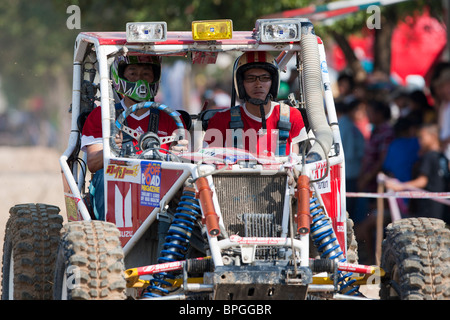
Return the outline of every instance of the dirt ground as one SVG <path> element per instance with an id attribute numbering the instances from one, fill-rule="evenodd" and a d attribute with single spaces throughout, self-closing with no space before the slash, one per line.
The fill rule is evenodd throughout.
<path id="1" fill-rule="evenodd" d="M 3 251 L 4 228 L 9 217 L 9 208 L 17 204 L 26 203 L 35 203 L 39 202 L 59 206 L 64 216 L 65 214 L 65 209 L 62 180 L 59 163 L 59 158 L 61 154 L 56 150 L 40 147 L 12 147 L 0 146 L 0 239 L 3 241 L 0 247 L 1 255 Z"/>
<path id="2" fill-rule="evenodd" d="M 61 210 L 62 215 L 66 220 L 62 182 L 62 178 L 59 163 L 59 159 L 61 152 L 51 149 L 40 147 L 10 147 L 0 146 L 0 237 L 1 241 L 0 250 L 0 257 L 3 257 L 3 243 L 5 226 L 9 216 L 9 208 L 17 204 L 26 203 L 35 203 L 39 202 L 58 206 Z M 374 298 L 378 298 L 378 289 L 373 286 L 363 286 L 360 291 L 365 293 L 367 297 Z"/>

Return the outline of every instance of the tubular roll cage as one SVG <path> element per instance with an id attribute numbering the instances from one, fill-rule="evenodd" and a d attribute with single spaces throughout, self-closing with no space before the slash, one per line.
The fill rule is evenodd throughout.
<path id="1" fill-rule="evenodd" d="M 89 48 L 96 53 L 98 73 L 101 77 L 98 82 L 101 94 L 100 104 L 106 106 L 114 103 L 112 97 L 112 87 L 108 76 L 111 64 L 115 56 L 126 51 L 165 56 L 187 56 L 205 52 L 211 54 L 232 51 L 277 51 L 281 52 L 277 59 L 282 71 L 290 59 L 302 49 L 299 42 L 281 43 L 259 43 L 250 31 L 234 31 L 232 39 L 209 41 L 193 41 L 191 32 L 167 32 L 167 39 L 163 42 L 137 44 L 127 42 L 125 32 L 90 32 L 80 33 L 76 40 L 74 51 L 73 71 L 72 114 L 71 132 L 67 149 L 60 158 L 60 165 L 76 203 L 77 209 L 83 220 L 90 221 L 91 217 L 82 198 L 82 189 L 84 185 L 86 165 L 72 164 L 71 168 L 68 160 L 76 149 L 77 143 L 81 135 L 77 126 L 77 120 L 80 113 L 81 83 L 82 79 L 82 67 Z M 285 158 L 281 158 L 282 162 L 276 170 L 272 169 L 274 173 L 293 169 L 311 175 L 311 171 L 338 165 L 341 177 L 345 176 L 344 156 L 327 66 L 324 47 L 321 39 L 317 37 L 325 106 L 329 124 L 331 128 L 336 152 L 332 157 L 312 163 L 304 164 L 300 161 L 290 165 Z M 184 163 L 175 163 L 162 161 L 161 168 L 183 170 L 182 176 L 177 180 L 175 184 L 160 201 L 161 205 L 153 210 L 123 249 L 126 256 L 143 235 L 150 225 L 155 221 L 160 210 L 182 185 L 184 181 L 190 177 L 195 180 L 206 174 L 210 174 L 214 170 L 213 166 Z M 263 238 L 249 238 L 235 237 L 231 239 L 219 240 L 208 233 L 211 249 L 211 255 L 215 266 L 223 266 L 220 250 L 235 245 L 251 245 L 262 244 L 267 245 L 268 241 Z M 300 253 L 300 266 L 307 267 L 309 263 L 309 234 L 301 235 L 300 239 L 288 238 L 288 226 L 287 221 L 283 226 L 283 238 L 273 238 L 270 245 L 278 245 L 295 247 Z M 114 156 L 110 143 L 111 135 L 110 108 L 102 108 L 102 118 L 104 154 L 104 163 L 105 167 Z M 342 222 L 345 229 L 345 192 L 341 192 L 338 196 Z M 341 180 L 341 190 L 345 190 L 345 179 Z M 206 177 L 208 183 L 212 186 L 212 180 L 210 175 Z M 290 197 L 289 191 L 286 191 L 286 200 Z M 255 174 L 255 169 L 247 169 L 251 172 Z M 239 169 L 244 173 L 246 169 Z M 217 202 L 213 195 L 213 202 Z M 312 186 L 316 188 L 314 182 Z"/>

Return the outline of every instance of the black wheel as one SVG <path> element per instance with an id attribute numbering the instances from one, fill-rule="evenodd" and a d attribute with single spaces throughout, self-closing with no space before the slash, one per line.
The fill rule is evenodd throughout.
<path id="1" fill-rule="evenodd" d="M 441 220 L 429 218 L 411 218 L 396 221 L 387 226 L 386 233 L 386 238 L 383 242 L 381 264 L 382 269 L 387 273 L 381 284 L 380 293 L 380 299 L 424 300 L 450 299 L 450 230 L 445 228 L 445 223 Z"/>
<path id="2" fill-rule="evenodd" d="M 60 237 L 60 231 L 63 221 L 59 207 L 42 204 L 23 204 L 14 206 L 10 210 L 10 216 L 6 225 L 3 251 L 2 286 L 2 300 L 34 300 L 52 299 L 53 293 L 53 282 L 56 253 Z"/>
<path id="3" fill-rule="evenodd" d="M 120 243 L 118 230 L 114 224 L 101 221 L 77 221 L 66 224 L 63 229 L 60 245 L 58 250 L 54 283 L 54 300 L 121 300 L 125 299 L 126 282 L 124 276 L 123 250 Z"/>

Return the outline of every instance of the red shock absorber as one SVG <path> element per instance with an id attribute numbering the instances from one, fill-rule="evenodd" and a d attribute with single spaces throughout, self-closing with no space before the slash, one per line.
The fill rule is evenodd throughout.
<path id="1" fill-rule="evenodd" d="M 297 212 L 296 216 L 297 228 L 297 232 L 300 234 L 308 234 L 310 230 L 311 219 L 310 208 L 310 190 L 309 186 L 310 180 L 308 176 L 304 175 L 300 175 L 298 179 L 297 188 Z"/>
<path id="2" fill-rule="evenodd" d="M 196 183 L 198 191 L 198 195 L 203 213 L 207 230 L 210 236 L 218 236 L 220 233 L 219 223 L 219 219 L 217 214 L 215 210 L 212 198 L 212 191 L 209 186 L 207 179 L 205 177 L 201 177 L 197 179 Z"/>

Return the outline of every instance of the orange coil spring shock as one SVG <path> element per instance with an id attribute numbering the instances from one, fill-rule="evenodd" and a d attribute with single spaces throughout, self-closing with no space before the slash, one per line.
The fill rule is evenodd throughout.
<path id="1" fill-rule="evenodd" d="M 209 186 L 207 179 L 205 177 L 201 177 L 197 179 L 196 184 L 198 191 L 198 195 L 203 213 L 208 233 L 211 236 L 218 236 L 220 233 L 219 223 L 219 219 L 217 214 L 215 210 L 212 198 L 212 191 Z"/>
<path id="2" fill-rule="evenodd" d="M 310 180 L 308 176 L 304 175 L 300 175 L 298 179 L 297 190 L 297 206 L 298 204 L 296 217 L 297 223 L 297 232 L 300 234 L 308 234 L 310 231 L 311 218 L 309 202 L 310 200 L 310 190 L 309 186 Z"/>

